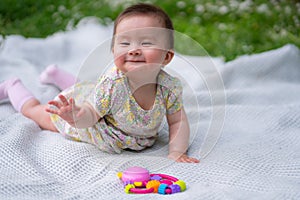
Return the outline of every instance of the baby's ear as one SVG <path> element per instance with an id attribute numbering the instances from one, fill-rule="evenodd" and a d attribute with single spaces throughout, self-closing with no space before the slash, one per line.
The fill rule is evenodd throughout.
<path id="1" fill-rule="evenodd" d="M 163 64 L 164 65 L 166 65 L 170 63 L 174 56 L 174 51 L 172 50 L 168 50 L 165 56 L 165 58 Z"/>

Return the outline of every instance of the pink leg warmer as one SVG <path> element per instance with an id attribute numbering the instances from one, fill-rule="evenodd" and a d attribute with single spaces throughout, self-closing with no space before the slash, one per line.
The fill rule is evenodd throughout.
<path id="1" fill-rule="evenodd" d="M 69 73 L 61 69 L 60 69 L 55 65 L 50 65 L 41 73 L 40 78 L 40 82 L 44 84 L 53 84 L 57 86 L 60 90 L 63 90 L 75 84 L 76 82 L 76 77 Z"/>
<path id="2" fill-rule="evenodd" d="M 12 79 L 7 80 L 0 84 L 0 100 L 8 98 L 15 109 L 19 112 L 21 112 L 21 109 L 25 102 L 29 100 L 30 99 L 35 98 L 32 94 L 32 93 L 28 91 L 28 90 L 23 84 L 20 79 L 16 78 L 12 78 Z"/>

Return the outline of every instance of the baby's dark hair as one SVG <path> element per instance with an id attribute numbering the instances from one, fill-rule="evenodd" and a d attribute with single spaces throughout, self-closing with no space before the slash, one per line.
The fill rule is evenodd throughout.
<path id="1" fill-rule="evenodd" d="M 116 32 L 117 25 L 126 17 L 133 15 L 152 15 L 159 18 L 163 23 L 166 29 L 169 29 L 168 34 L 169 43 L 168 48 L 173 49 L 174 47 L 174 35 L 173 31 L 174 29 L 173 24 L 170 18 L 167 13 L 160 8 L 154 5 L 143 3 L 138 3 L 127 8 L 122 12 L 119 14 L 114 23 L 113 36 L 114 37 L 115 36 Z M 113 39 L 111 48 L 112 47 L 113 49 L 114 42 L 114 38 Z"/>

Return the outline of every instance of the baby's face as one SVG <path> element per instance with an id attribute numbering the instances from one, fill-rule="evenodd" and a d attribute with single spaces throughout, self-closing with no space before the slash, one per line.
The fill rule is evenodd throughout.
<path id="1" fill-rule="evenodd" d="M 153 72 L 158 73 L 161 67 L 169 63 L 173 56 L 173 52 L 166 49 L 167 45 L 167 33 L 171 30 L 165 29 L 161 21 L 156 17 L 145 15 L 132 15 L 125 18 L 121 20 L 117 26 L 116 31 L 115 39 L 113 48 L 114 60 L 116 66 L 124 73 L 143 68 L 143 67 L 149 69 L 149 73 Z"/>

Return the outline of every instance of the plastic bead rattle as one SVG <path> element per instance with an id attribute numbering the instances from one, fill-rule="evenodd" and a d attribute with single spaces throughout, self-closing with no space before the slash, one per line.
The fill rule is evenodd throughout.
<path id="1" fill-rule="evenodd" d="M 132 193 L 139 194 L 156 193 L 165 195 L 166 194 L 172 194 L 185 191 L 186 190 L 186 186 L 185 182 L 174 177 L 169 175 L 163 174 L 149 174 L 149 171 L 147 169 L 140 167 L 132 167 L 123 172 L 119 172 L 117 175 L 122 181 L 124 185 L 124 189 L 125 193 L 129 194 Z"/>

